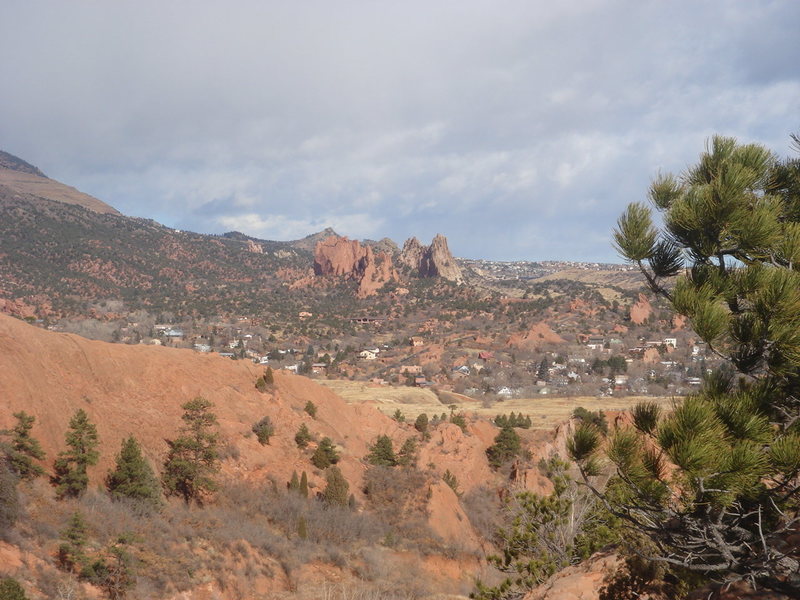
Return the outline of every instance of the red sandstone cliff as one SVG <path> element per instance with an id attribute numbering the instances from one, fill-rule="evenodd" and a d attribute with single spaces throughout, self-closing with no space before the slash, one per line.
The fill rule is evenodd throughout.
<path id="1" fill-rule="evenodd" d="M 384 252 L 375 253 L 370 246 L 362 246 L 358 240 L 349 240 L 345 237 L 331 236 L 318 242 L 314 251 L 314 273 L 319 276 L 345 276 L 358 282 L 358 297 L 364 297 L 372 295 L 386 283 L 398 279 L 390 255 Z"/>

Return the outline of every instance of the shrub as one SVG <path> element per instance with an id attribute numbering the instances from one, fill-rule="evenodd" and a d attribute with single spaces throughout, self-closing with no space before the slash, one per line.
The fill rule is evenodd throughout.
<path id="1" fill-rule="evenodd" d="M 326 504 L 343 507 L 348 505 L 349 493 L 349 484 L 342 474 L 338 467 L 332 466 L 326 471 L 326 485 L 325 489 L 322 493 L 322 497 Z"/>
<path id="2" fill-rule="evenodd" d="M 313 418 L 316 418 L 317 412 L 317 407 L 313 402 L 309 400 L 306 404 L 303 410 Z"/>
<path id="3" fill-rule="evenodd" d="M 265 416 L 252 426 L 252 430 L 261 445 L 268 445 L 271 436 L 274 435 L 274 427 L 269 416 Z"/>
<path id="4" fill-rule="evenodd" d="M 429 424 L 429 420 L 427 414 L 424 413 L 419 415 L 415 421 L 414 426 L 416 430 L 423 434 L 427 433 Z"/>
<path id="5" fill-rule="evenodd" d="M 330 465 L 338 463 L 339 455 L 336 451 L 331 439 L 325 436 L 320 442 L 311 459 L 312 464 L 320 469 L 327 469 Z"/>
<path id="6" fill-rule="evenodd" d="M 5 537 L 5 533 L 13 527 L 19 517 L 20 511 L 20 505 L 17 490 L 17 480 L 15 476 L 8 467 L 5 460 L 0 457 L 0 538 Z"/>
<path id="7" fill-rule="evenodd" d="M 24 590 L 20 584 L 14 579 L 10 577 L 7 577 L 0 579 L 0 600 L 27 600 Z"/>
<path id="8" fill-rule="evenodd" d="M 307 426 L 303 423 L 298 430 L 294 438 L 298 448 L 305 449 L 308 445 L 312 438 L 312 436 Z"/>
<path id="9" fill-rule="evenodd" d="M 401 423 L 405 422 L 405 417 L 404 415 L 398 407 L 394 413 L 392 418 L 396 421 L 396 422 Z"/>
<path id="10" fill-rule="evenodd" d="M 590 411 L 582 407 L 576 407 L 573 412 L 572 417 L 579 420 L 583 423 L 595 426 L 601 433 L 608 434 L 608 424 L 605 415 L 602 410 L 594 411 Z"/>

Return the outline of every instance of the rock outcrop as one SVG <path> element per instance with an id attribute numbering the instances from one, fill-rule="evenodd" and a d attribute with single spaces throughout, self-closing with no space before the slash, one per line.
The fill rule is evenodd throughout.
<path id="1" fill-rule="evenodd" d="M 434 238 L 430 246 L 425 247 L 414 237 L 407 240 L 404 245 L 399 260 L 403 264 L 417 271 L 419 277 L 426 278 L 438 277 L 459 283 L 463 283 L 463 275 L 459 267 L 449 249 L 446 237 L 438 233 Z"/>
<path id="2" fill-rule="evenodd" d="M 349 240 L 345 237 L 331 236 L 316 243 L 314 254 L 314 271 L 317 276 L 343 276 L 358 282 L 358 296 L 363 298 L 374 294 L 384 285 L 388 282 L 398 280 L 390 255 L 384 252 L 375 253 L 370 246 L 362 246 L 358 240 Z"/>
<path id="3" fill-rule="evenodd" d="M 639 293 L 638 301 L 630 307 L 630 320 L 637 325 L 643 325 L 650 317 L 653 310 L 648 298 L 643 294 Z"/>

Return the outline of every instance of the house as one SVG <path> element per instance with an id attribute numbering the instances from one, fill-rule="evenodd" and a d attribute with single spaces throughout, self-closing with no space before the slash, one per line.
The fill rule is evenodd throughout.
<path id="1" fill-rule="evenodd" d="M 399 370 L 399 374 L 412 374 L 416 375 L 422 373 L 422 367 L 419 365 L 402 365 Z"/>
<path id="2" fill-rule="evenodd" d="M 629 379 L 628 375 L 618 374 L 614 376 L 614 390 L 624 390 L 628 383 L 628 379 Z"/>
<path id="3" fill-rule="evenodd" d="M 412 336 L 409 340 L 411 346 L 414 347 L 419 347 L 423 345 L 424 345 L 424 339 L 418 336 Z"/>
<path id="4" fill-rule="evenodd" d="M 666 346 L 672 346 L 673 348 L 677 348 L 677 338 L 672 337 L 668 337 L 663 339 L 663 344 Z"/>
<path id="5" fill-rule="evenodd" d="M 502 386 L 497 392 L 498 395 L 503 396 L 509 397 L 513 395 L 513 390 L 506 386 Z"/>
<path id="6" fill-rule="evenodd" d="M 605 339 L 601 336 L 589 336 L 586 343 L 587 348 L 594 350 L 603 349 L 605 345 Z"/>
<path id="7" fill-rule="evenodd" d="M 311 372 L 314 374 L 323 374 L 326 372 L 328 365 L 325 363 L 313 363 L 311 366 Z"/>
<path id="8" fill-rule="evenodd" d="M 211 350 L 211 346 L 207 344 L 203 344 L 197 343 L 198 344 L 194 344 L 194 348 L 197 352 L 206 353 L 210 352 Z"/>
<path id="9" fill-rule="evenodd" d="M 479 360 L 483 360 L 485 361 L 493 359 L 493 353 L 488 351 L 480 351 L 478 354 L 478 358 Z"/>
<path id="10" fill-rule="evenodd" d="M 431 385 L 424 376 L 417 376 L 414 380 L 414 385 L 419 387 L 423 387 Z"/>
<path id="11" fill-rule="evenodd" d="M 377 356 L 372 350 L 362 350 L 359 354 L 358 356 L 362 359 L 367 360 L 374 360 L 378 357 Z"/>
<path id="12" fill-rule="evenodd" d="M 458 373 L 464 375 L 469 375 L 470 371 L 469 367 L 465 365 L 460 365 L 462 366 L 453 367 L 452 370 L 453 374 Z"/>
<path id="13" fill-rule="evenodd" d="M 298 317 L 302 320 L 304 320 L 313 316 L 313 313 L 305 311 L 301 311 L 298 313 Z"/>

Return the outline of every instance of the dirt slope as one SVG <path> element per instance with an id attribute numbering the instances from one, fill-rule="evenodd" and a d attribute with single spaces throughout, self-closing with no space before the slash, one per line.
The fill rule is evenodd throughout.
<path id="1" fill-rule="evenodd" d="M 116 209 L 98 199 L 52 179 L 32 173 L 23 172 L 0 167 L 0 199 L 4 194 L 13 195 L 34 196 L 55 201 L 78 205 L 100 213 L 120 214 Z"/>

